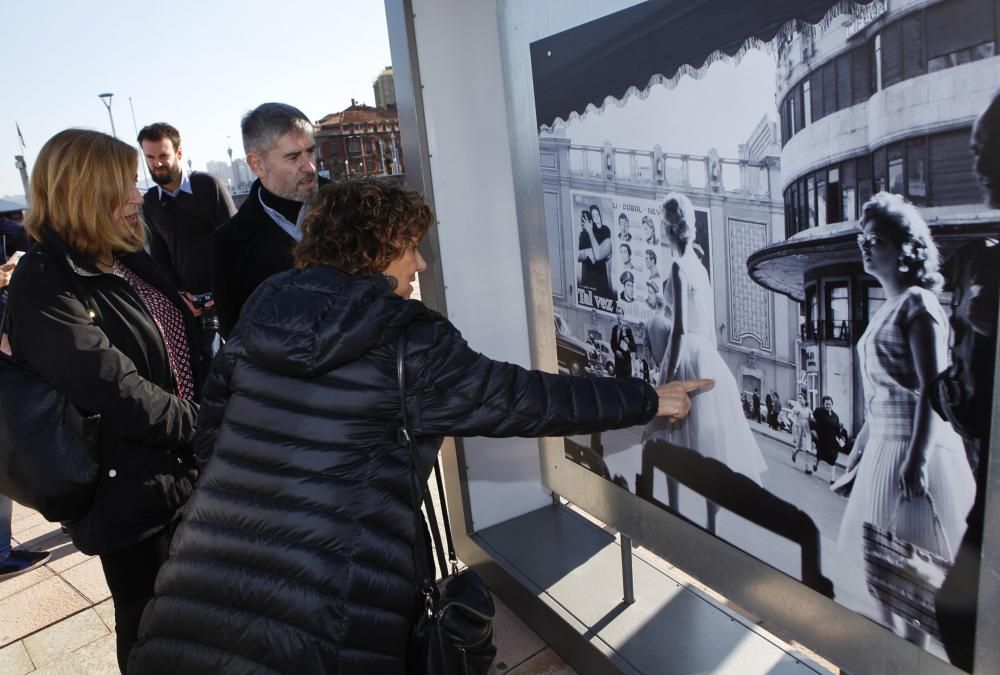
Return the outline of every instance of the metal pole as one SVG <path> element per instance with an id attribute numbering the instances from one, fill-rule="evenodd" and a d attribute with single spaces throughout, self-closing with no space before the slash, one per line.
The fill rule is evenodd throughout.
<path id="1" fill-rule="evenodd" d="M 632 562 L 632 539 L 622 534 L 620 537 L 622 564 L 623 598 L 624 605 L 630 605 L 635 603 Z"/>
<path id="2" fill-rule="evenodd" d="M 30 207 L 31 203 L 30 200 L 29 179 L 27 171 L 27 165 L 23 155 L 15 155 L 15 166 L 19 171 L 25 195 L 26 206 Z"/>
<path id="3" fill-rule="evenodd" d="M 128 98 L 130 107 L 131 115 L 138 144 L 139 131 L 137 126 L 132 97 Z M 140 162 L 143 168 L 145 186 L 147 190 L 150 188 L 150 176 L 148 170 L 148 166 L 144 160 Z M 143 155 L 141 146 L 139 146 L 140 155 Z"/>
<path id="4" fill-rule="evenodd" d="M 109 93 L 103 93 L 98 95 L 102 102 L 103 102 L 107 109 L 111 126 L 112 134 L 116 139 L 117 136 L 112 113 L 111 108 L 113 93 L 107 92 Z"/>

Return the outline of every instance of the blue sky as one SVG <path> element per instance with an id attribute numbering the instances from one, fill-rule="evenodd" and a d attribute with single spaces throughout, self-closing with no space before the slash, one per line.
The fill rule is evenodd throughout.
<path id="1" fill-rule="evenodd" d="M 227 160 L 227 143 L 232 142 L 234 157 L 243 156 L 239 126 L 240 115 L 260 103 L 273 100 L 294 104 L 314 120 L 347 107 L 352 97 L 373 106 L 372 81 L 390 61 L 383 3 L 377 0 L 300 2 L 265 0 L 173 0 L 158 3 L 112 0 L 88 3 L 71 0 L 1 0 L 0 25 L 5 26 L 0 111 L 0 196 L 23 193 L 13 156 L 20 152 L 14 123 L 18 122 L 26 140 L 29 172 L 38 150 L 52 134 L 72 126 L 111 132 L 107 111 L 97 94 L 113 91 L 112 110 L 119 138 L 134 143 L 135 133 L 128 100 L 131 96 L 139 128 L 152 121 L 168 121 L 180 129 L 185 155 L 198 170 L 209 160 Z"/>

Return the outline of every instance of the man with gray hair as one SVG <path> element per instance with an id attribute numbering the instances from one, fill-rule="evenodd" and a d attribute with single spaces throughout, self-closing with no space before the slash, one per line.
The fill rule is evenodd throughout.
<path id="1" fill-rule="evenodd" d="M 239 211 L 224 225 L 216 230 L 214 243 L 212 284 L 222 337 L 226 338 L 235 326 L 244 303 L 265 278 L 293 268 L 292 248 L 301 237 L 300 225 L 310 199 L 315 195 L 321 181 L 316 171 L 314 130 L 312 122 L 298 108 L 282 103 L 268 102 L 244 114 L 241 124 L 243 142 L 248 164 L 257 177 Z"/>

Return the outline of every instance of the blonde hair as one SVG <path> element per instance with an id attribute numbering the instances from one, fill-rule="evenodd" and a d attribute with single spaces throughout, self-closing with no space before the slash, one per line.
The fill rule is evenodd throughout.
<path id="1" fill-rule="evenodd" d="M 943 285 L 943 276 L 939 273 L 940 255 L 929 227 L 917 208 L 902 196 L 882 191 L 875 195 L 862 206 L 861 227 L 870 221 L 877 233 L 888 238 L 900 251 L 898 258 L 899 268 L 909 283 L 938 293 Z"/>
<path id="2" fill-rule="evenodd" d="M 693 205 L 687 195 L 675 192 L 667 194 L 662 205 L 666 220 L 667 232 L 672 234 L 677 240 L 685 244 L 689 243 L 694 237 L 695 217 Z"/>
<path id="3" fill-rule="evenodd" d="M 126 234 L 115 220 L 114 213 L 126 204 L 135 186 L 138 158 L 136 150 L 124 142 L 100 132 L 80 129 L 69 129 L 58 133 L 46 142 L 39 153 L 31 177 L 31 206 L 25 224 L 27 232 L 35 239 L 40 239 L 43 227 L 48 226 L 71 247 L 83 255 L 94 258 L 109 251 L 135 251 L 143 246 L 143 227 L 141 221 L 132 235 Z"/>

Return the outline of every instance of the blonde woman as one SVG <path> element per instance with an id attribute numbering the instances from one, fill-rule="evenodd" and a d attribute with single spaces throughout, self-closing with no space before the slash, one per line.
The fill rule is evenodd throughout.
<path id="1" fill-rule="evenodd" d="M 133 147 L 100 132 L 70 129 L 57 134 L 42 147 L 31 177 L 31 210 L 25 227 L 37 244 L 19 262 L 9 285 L 9 336 L 14 358 L 29 366 L 85 413 L 100 415 L 99 449 L 100 477 L 89 513 L 69 526 L 75 545 L 85 553 L 99 555 L 115 607 L 119 667 L 124 671 L 143 608 L 153 593 L 153 581 L 166 555 L 177 511 L 192 491 L 196 472 L 191 446 L 197 413 L 195 384 L 198 380 L 197 325 L 176 288 L 142 249 L 143 228 L 139 215 L 142 198 L 135 186 L 139 158 Z"/>
<path id="2" fill-rule="evenodd" d="M 865 271 L 874 276 L 884 288 L 887 299 L 872 318 L 857 347 L 865 401 L 865 420 L 849 460 L 849 468 L 859 466 L 841 526 L 838 545 L 844 555 L 860 564 L 863 547 L 863 524 L 867 522 L 884 529 L 892 526 L 897 537 L 951 559 L 966 527 L 965 519 L 975 496 L 975 482 L 959 436 L 930 407 L 928 384 L 947 364 L 948 320 L 935 294 L 942 280 L 938 270 L 938 252 L 928 226 L 915 207 L 900 196 L 881 192 L 864 205 L 858 242 Z M 902 630 L 907 639 L 922 645 L 927 638 L 920 628 L 907 622 Z M 888 605 L 881 608 L 884 623 L 899 630 L 897 619 Z"/>

